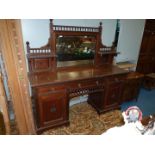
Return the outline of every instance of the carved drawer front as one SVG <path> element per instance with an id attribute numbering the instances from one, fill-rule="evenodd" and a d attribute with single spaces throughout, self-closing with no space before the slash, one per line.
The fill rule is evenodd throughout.
<path id="1" fill-rule="evenodd" d="M 94 80 L 86 80 L 73 82 L 69 84 L 68 88 L 71 89 L 77 89 L 80 88 L 78 89 L 83 88 L 88 88 L 94 86 L 98 86 L 104 84 L 104 80 L 96 79 L 92 79 Z"/>
<path id="2" fill-rule="evenodd" d="M 118 84 L 116 83 L 121 83 L 125 78 L 125 76 L 111 76 L 113 77 L 109 77 L 108 76 L 107 81 L 109 84 L 113 83 Z"/>
<path id="3" fill-rule="evenodd" d="M 40 125 L 41 127 L 48 126 L 48 125 L 53 126 L 53 127 L 58 125 L 68 120 L 68 104 L 67 100 L 66 91 L 57 91 L 53 92 L 49 92 L 43 93 L 39 96 L 38 104 L 39 108 L 38 110 L 39 114 L 39 119 Z"/>
<path id="4" fill-rule="evenodd" d="M 103 91 L 104 89 L 104 83 L 102 79 L 102 81 L 97 79 L 98 80 L 94 79 L 93 80 L 77 81 L 76 83 L 74 82 L 75 83 L 70 83 L 70 85 L 68 87 L 70 93 L 69 97 L 70 95 L 70 98 L 86 94 L 94 93 Z"/>
<path id="5" fill-rule="evenodd" d="M 67 88 L 63 85 L 52 85 L 50 86 L 38 87 L 37 89 L 38 93 L 48 92 L 52 93 L 53 92 L 60 91 L 61 89 L 61 91 L 66 89 Z"/>
<path id="6" fill-rule="evenodd" d="M 97 111 L 99 114 L 102 113 L 103 109 L 104 111 L 104 106 L 105 94 L 105 90 L 103 87 L 102 91 L 94 92 L 96 93 L 89 94 L 88 99 L 88 103 L 92 105 Z"/>

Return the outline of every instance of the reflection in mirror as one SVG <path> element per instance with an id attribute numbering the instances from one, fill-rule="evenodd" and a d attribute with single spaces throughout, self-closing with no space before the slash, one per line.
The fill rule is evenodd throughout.
<path id="1" fill-rule="evenodd" d="M 93 63 L 96 47 L 96 40 L 95 36 L 68 36 L 58 35 L 56 39 L 56 45 L 57 61 L 57 65 L 58 67 L 71 66 L 85 64 Z"/>

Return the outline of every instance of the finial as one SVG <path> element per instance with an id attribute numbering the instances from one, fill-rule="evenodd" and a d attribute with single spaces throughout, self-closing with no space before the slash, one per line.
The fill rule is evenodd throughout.
<path id="1" fill-rule="evenodd" d="M 101 28 L 102 25 L 102 22 L 99 23 Z"/>
<path id="2" fill-rule="evenodd" d="M 53 19 L 50 19 L 50 34 L 52 34 L 53 30 Z"/>
<path id="3" fill-rule="evenodd" d="M 99 30 L 101 34 L 102 31 L 102 22 L 100 22 L 99 25 Z"/>
<path id="4" fill-rule="evenodd" d="M 53 19 L 50 19 L 50 23 L 53 24 Z"/>
<path id="5" fill-rule="evenodd" d="M 28 47 L 30 43 L 27 41 L 26 42 L 26 43 Z"/>
<path id="6" fill-rule="evenodd" d="M 30 53 L 30 50 L 29 52 L 30 49 L 30 45 L 29 47 L 30 43 L 27 41 L 26 42 L 27 48 L 27 52 Z"/>

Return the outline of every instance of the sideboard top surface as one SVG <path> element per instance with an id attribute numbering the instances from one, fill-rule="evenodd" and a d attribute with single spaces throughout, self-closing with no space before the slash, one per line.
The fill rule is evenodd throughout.
<path id="1" fill-rule="evenodd" d="M 83 66 L 72 69 L 59 70 L 56 72 L 50 72 L 50 71 L 34 73 L 30 73 L 28 74 L 31 86 L 32 87 L 42 86 L 45 85 L 61 83 L 72 81 L 96 78 L 109 76 L 114 75 L 124 74 L 128 72 L 127 71 L 119 68 L 113 65 L 103 65 L 105 66 L 97 67 L 87 66 Z"/>

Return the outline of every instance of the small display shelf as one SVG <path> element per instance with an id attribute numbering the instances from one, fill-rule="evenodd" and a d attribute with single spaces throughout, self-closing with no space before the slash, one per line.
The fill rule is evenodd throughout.
<path id="1" fill-rule="evenodd" d="M 120 54 L 120 52 L 116 52 L 112 51 L 113 52 L 99 52 L 99 54 L 103 56 L 104 55 L 116 55 Z"/>
<path id="2" fill-rule="evenodd" d="M 124 61 L 126 62 L 121 62 L 117 63 L 117 66 L 120 68 L 130 71 L 137 66 L 136 65 L 136 64 L 133 63 L 129 61 Z"/>

